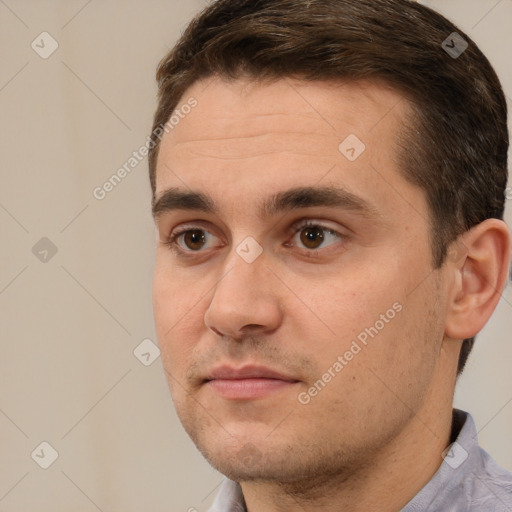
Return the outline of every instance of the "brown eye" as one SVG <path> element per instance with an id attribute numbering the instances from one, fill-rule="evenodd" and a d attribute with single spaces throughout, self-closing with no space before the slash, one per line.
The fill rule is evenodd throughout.
<path id="1" fill-rule="evenodd" d="M 200 250 L 206 243 L 206 238 L 202 230 L 189 230 L 183 233 L 182 233 L 185 246 L 189 249 L 194 250 Z"/>
<path id="2" fill-rule="evenodd" d="M 333 230 L 326 226 L 314 221 L 309 220 L 305 222 L 299 222 L 291 227 L 291 231 L 294 235 L 292 245 L 304 248 L 309 251 L 317 251 L 328 247 L 340 241 L 345 241 L 347 237 L 339 232 Z"/>
<path id="3" fill-rule="evenodd" d="M 301 234 L 300 238 L 305 247 L 309 249 L 318 249 L 324 241 L 324 233 L 323 235 L 324 228 L 317 226 L 312 227 L 307 227 L 301 230 Z"/>
<path id="4" fill-rule="evenodd" d="M 213 235 L 204 229 L 197 227 L 183 227 L 170 234 L 168 241 L 164 243 L 171 248 L 175 254 L 182 255 L 186 253 L 200 253 L 205 252 L 204 249 L 208 249 L 212 244 L 212 240 Z"/>

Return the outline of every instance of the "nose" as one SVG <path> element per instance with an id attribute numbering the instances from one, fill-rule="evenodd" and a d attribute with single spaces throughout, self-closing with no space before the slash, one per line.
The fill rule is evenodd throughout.
<path id="1" fill-rule="evenodd" d="M 282 320 L 282 313 L 279 295 L 280 282 L 267 266 L 267 262 L 263 252 L 252 264 L 245 261 L 234 251 L 224 267 L 224 272 L 214 289 L 212 298 L 204 317 L 205 325 L 217 335 L 238 339 L 250 334 L 262 334 L 273 331 L 279 326 Z"/>

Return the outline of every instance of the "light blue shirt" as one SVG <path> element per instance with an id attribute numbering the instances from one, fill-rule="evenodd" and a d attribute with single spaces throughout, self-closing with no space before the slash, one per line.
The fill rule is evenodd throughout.
<path id="1" fill-rule="evenodd" d="M 442 464 L 429 482 L 420 491 L 400 512 L 512 512 L 512 474 L 499 466 L 478 444 L 476 425 L 471 415 L 463 411 L 454 409 L 454 430 L 459 425 L 460 430 L 455 440 L 445 452 Z M 247 512 L 240 485 L 226 478 L 223 482 L 214 502 L 207 512 Z"/>

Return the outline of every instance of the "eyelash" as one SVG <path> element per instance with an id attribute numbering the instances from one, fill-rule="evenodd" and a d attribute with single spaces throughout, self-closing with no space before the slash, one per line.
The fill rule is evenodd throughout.
<path id="1" fill-rule="evenodd" d="M 177 241 L 180 236 L 190 231 L 208 231 L 198 226 L 192 226 L 188 225 L 178 229 L 173 233 L 169 237 L 164 243 L 164 245 L 169 247 L 175 255 L 186 258 L 190 258 L 194 257 L 193 254 L 199 254 L 205 251 L 194 251 L 181 249 Z M 293 237 L 298 233 L 304 229 L 310 227 L 316 227 L 336 236 L 343 241 L 347 240 L 348 236 L 338 232 L 321 223 L 310 220 L 302 221 L 295 222 L 289 229 L 287 233 Z M 310 256 L 323 249 L 304 249 Z"/>

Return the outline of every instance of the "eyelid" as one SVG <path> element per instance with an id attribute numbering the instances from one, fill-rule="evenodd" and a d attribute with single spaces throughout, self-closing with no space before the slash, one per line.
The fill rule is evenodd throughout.
<path id="1" fill-rule="evenodd" d="M 195 222 L 197 223 L 184 224 L 171 231 L 170 235 L 167 238 L 163 243 L 171 248 L 176 253 L 179 255 L 192 254 L 196 253 L 197 255 L 205 251 L 192 251 L 183 249 L 178 245 L 177 240 L 180 236 L 190 231 L 198 230 L 199 231 L 203 231 L 207 233 L 212 234 L 209 230 L 204 227 L 201 223 Z"/>
<path id="2" fill-rule="evenodd" d="M 190 231 L 198 230 L 213 234 L 199 222 L 193 223 L 185 224 L 174 229 L 163 244 L 169 246 L 177 255 L 185 258 L 189 257 L 191 258 L 202 253 L 207 252 L 202 250 L 198 251 L 187 250 L 182 248 L 178 245 L 177 240 L 180 236 Z M 332 233 L 338 237 L 341 241 L 345 241 L 349 239 L 349 235 L 341 232 L 331 227 L 324 221 L 309 217 L 304 217 L 294 222 L 286 231 L 287 236 L 294 236 L 303 229 L 307 227 L 319 227 L 328 232 Z M 304 252 L 310 254 L 321 252 L 325 253 L 331 245 L 337 244 L 331 244 L 325 248 L 313 249 L 299 248 Z M 288 247 L 297 245 L 288 243 L 284 244 Z"/>
<path id="3" fill-rule="evenodd" d="M 290 236 L 295 237 L 299 232 L 308 227 L 319 227 L 324 231 L 335 235 L 341 242 L 346 243 L 350 237 L 348 234 L 343 233 L 338 230 L 331 227 L 324 221 L 308 217 L 307 218 L 303 218 L 293 223 L 288 230 Z M 329 254 L 331 247 L 339 244 L 330 244 L 330 245 L 316 249 L 307 249 L 299 247 L 300 250 L 308 255 L 308 256 L 315 255 L 320 252 L 323 256 Z M 286 246 L 294 246 L 296 245 L 287 243 Z"/>
<path id="4" fill-rule="evenodd" d="M 342 233 L 338 232 L 336 228 L 331 227 L 326 221 L 314 218 L 309 217 L 305 217 L 296 221 L 288 228 L 288 232 L 294 234 L 301 228 L 304 228 L 310 226 L 315 226 L 323 228 L 326 231 L 332 232 L 340 236 L 344 236 Z"/>

